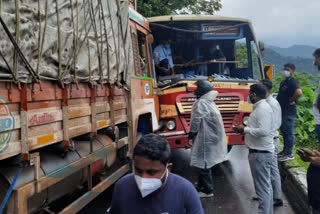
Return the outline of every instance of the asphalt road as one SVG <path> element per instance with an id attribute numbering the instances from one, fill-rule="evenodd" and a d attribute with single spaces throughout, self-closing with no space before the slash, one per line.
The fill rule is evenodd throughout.
<path id="1" fill-rule="evenodd" d="M 214 192 L 215 196 L 212 198 L 202 199 L 202 203 L 206 214 L 253 214 L 257 213 L 258 202 L 252 200 L 252 198 L 255 194 L 249 166 L 247 158 L 248 153 L 244 146 L 234 146 L 229 155 L 229 160 L 212 168 L 214 183 Z M 173 150 L 172 152 L 173 172 L 183 176 L 190 180 L 192 183 L 196 182 L 196 176 L 193 170 L 189 165 L 189 150 L 181 149 L 177 150 Z M 104 214 L 110 203 L 111 195 L 112 190 L 108 190 L 97 198 L 80 212 L 82 214 L 89 213 Z M 290 206 L 289 202 L 286 199 L 285 195 L 283 195 L 284 201 L 284 206 L 282 207 L 275 208 L 274 214 L 293 214 L 294 212 Z"/>

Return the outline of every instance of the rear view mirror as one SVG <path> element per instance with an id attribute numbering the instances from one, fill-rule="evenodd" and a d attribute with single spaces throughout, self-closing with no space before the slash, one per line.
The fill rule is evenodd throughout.
<path id="1" fill-rule="evenodd" d="M 259 48 L 261 55 L 262 58 L 266 57 L 265 56 L 265 44 L 263 42 L 259 41 Z"/>

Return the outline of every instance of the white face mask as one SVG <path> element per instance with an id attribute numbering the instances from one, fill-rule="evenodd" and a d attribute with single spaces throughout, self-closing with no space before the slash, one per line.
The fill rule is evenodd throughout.
<path id="1" fill-rule="evenodd" d="M 289 77 L 290 76 L 290 72 L 286 70 L 284 70 L 284 73 L 285 77 Z"/>
<path id="2" fill-rule="evenodd" d="M 161 187 L 163 183 L 162 184 L 162 180 L 166 175 L 166 180 L 168 175 L 167 170 L 167 166 L 166 169 L 164 173 L 161 177 L 160 179 L 156 178 L 144 178 L 137 175 L 133 175 L 135 176 L 135 180 L 139 190 L 140 190 L 141 194 L 143 198 L 155 191 Z"/>

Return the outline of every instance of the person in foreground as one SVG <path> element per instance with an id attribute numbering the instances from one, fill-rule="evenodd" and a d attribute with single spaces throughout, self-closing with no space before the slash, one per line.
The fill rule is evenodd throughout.
<path id="1" fill-rule="evenodd" d="M 110 212 L 112 214 L 197 214 L 204 214 L 200 199 L 196 190 L 190 182 L 179 176 L 169 172 L 169 169 L 172 165 L 168 163 L 171 151 L 168 143 L 164 137 L 154 134 L 149 134 L 144 136 L 139 140 L 134 149 L 133 158 L 133 173 L 126 175 L 117 182 L 114 188 Z"/>

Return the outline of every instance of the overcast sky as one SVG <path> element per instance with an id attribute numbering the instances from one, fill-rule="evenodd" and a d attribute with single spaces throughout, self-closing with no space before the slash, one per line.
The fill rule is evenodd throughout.
<path id="1" fill-rule="evenodd" d="M 258 40 L 264 41 L 265 43 L 282 47 L 287 47 L 296 44 L 310 45 L 320 47 L 320 0 L 305 0 L 307 1 L 299 0 L 221 0 L 223 7 L 216 15 L 238 17 L 251 19 L 253 23 Z"/>

